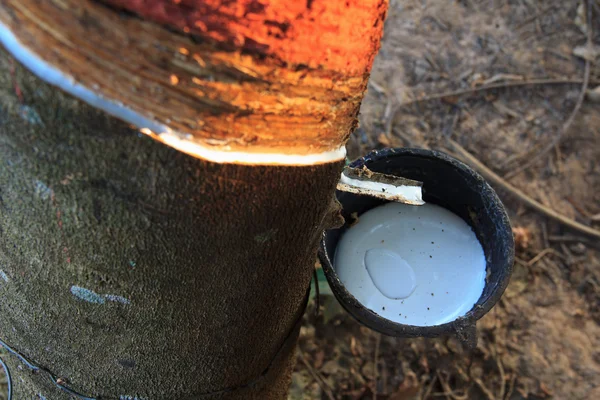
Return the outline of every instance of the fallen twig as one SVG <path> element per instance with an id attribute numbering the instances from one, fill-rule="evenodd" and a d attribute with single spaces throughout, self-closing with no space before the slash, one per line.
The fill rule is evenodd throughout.
<path id="1" fill-rule="evenodd" d="M 314 369 L 307 360 L 302 350 L 299 348 L 297 352 L 301 360 L 313 378 L 317 382 L 321 389 L 327 396 L 331 400 L 335 400 L 335 399 L 330 388 L 326 386 L 326 384 L 322 377 L 319 376 L 318 372 L 314 370 Z"/>
<path id="2" fill-rule="evenodd" d="M 421 399 L 423 400 L 427 400 L 427 399 L 430 395 L 434 386 L 438 379 L 437 375 L 434 375 L 433 378 L 428 386 Z"/>
<path id="3" fill-rule="evenodd" d="M 443 379 L 441 374 L 439 370 L 436 373 L 438 377 L 440 383 L 444 392 L 439 393 L 435 393 L 431 396 L 437 397 L 444 396 L 448 399 L 459 400 L 468 400 L 469 396 L 468 390 L 465 390 L 462 395 L 458 395 L 450 386 L 447 379 L 445 380 Z"/>
<path id="4" fill-rule="evenodd" d="M 510 400 L 511 397 L 514 390 L 515 384 L 517 378 L 517 374 L 515 373 L 513 373 L 510 382 L 508 390 L 503 400 Z"/>
<path id="5" fill-rule="evenodd" d="M 510 184 L 486 166 L 455 141 L 449 138 L 448 141 L 459 157 L 479 171 L 482 175 L 494 184 L 499 186 L 532 208 L 557 221 L 572 229 L 600 240 L 600 231 L 584 225 L 561 214 L 541 204 Z"/>
<path id="6" fill-rule="evenodd" d="M 374 90 L 380 94 L 386 95 L 387 94 L 387 90 L 380 85 L 376 83 L 373 79 L 371 79 L 368 81 L 368 85 L 372 87 Z"/>
<path id="7" fill-rule="evenodd" d="M 528 265 L 527 261 L 524 260 L 517 256 L 515 256 L 514 259 L 516 263 L 524 267 L 528 267 Z"/>
<path id="8" fill-rule="evenodd" d="M 393 122 L 398 111 L 402 108 L 409 105 L 436 100 L 440 100 L 451 97 L 456 97 L 485 91 L 515 87 L 519 87 L 539 85 L 554 85 L 577 84 L 583 83 L 583 79 L 573 78 L 554 78 L 552 79 L 544 78 L 538 79 L 524 80 L 496 83 L 490 84 L 464 89 L 462 89 L 425 96 L 400 103 L 392 107 L 391 101 L 388 101 L 384 116 L 384 134 L 386 138 L 390 138 L 394 129 Z M 412 141 L 404 135 L 399 135 L 411 145 Z M 596 80 L 590 80 L 589 83 L 598 84 L 600 81 Z"/>
<path id="9" fill-rule="evenodd" d="M 585 58 L 585 66 L 584 75 L 581 88 L 581 92 L 573 109 L 569 117 L 565 122 L 554 139 L 545 147 L 541 151 L 534 155 L 523 165 L 505 175 L 505 179 L 509 179 L 523 172 L 529 168 L 550 151 L 559 144 L 562 138 L 566 133 L 572 124 L 582 105 L 586 94 L 589 83 L 591 67 L 590 59 Z M 588 0 L 587 21 L 588 28 L 587 31 L 587 40 L 586 45 L 589 49 L 592 45 L 593 40 L 592 13 L 592 0 Z"/>
<path id="10" fill-rule="evenodd" d="M 470 365 L 467 372 L 469 377 L 471 381 L 475 383 L 486 397 L 489 400 L 496 400 L 496 398 L 492 392 L 488 389 L 481 379 L 476 377 L 472 375 L 471 370 L 471 366 L 473 365 Z"/>
<path id="11" fill-rule="evenodd" d="M 425 96 L 397 104 L 390 110 L 386 109 L 384 117 L 384 135 L 389 139 L 393 131 L 393 122 L 396 115 L 401 108 L 414 104 L 436 100 L 441 100 L 446 98 L 455 97 L 497 89 L 541 85 L 555 85 L 578 84 L 582 84 L 584 80 L 576 78 L 563 78 L 545 79 L 536 79 L 517 81 L 504 82 L 485 85 L 464 89 L 462 89 Z M 589 83 L 598 84 L 600 81 L 590 79 Z M 392 107 L 389 102 L 388 107 Z"/>
<path id="12" fill-rule="evenodd" d="M 500 374 L 500 384 L 499 393 L 497 397 L 500 400 L 504 400 L 506 387 L 506 378 L 504 368 L 501 360 L 498 353 L 498 347 L 497 338 L 496 336 L 495 349 L 494 354 L 499 372 Z"/>
<path id="13" fill-rule="evenodd" d="M 515 87 L 550 85 L 582 84 L 584 79 L 574 78 L 552 78 L 546 79 L 542 78 L 540 79 L 535 79 L 519 81 L 514 81 L 497 83 L 452 91 L 444 92 L 418 98 L 397 104 L 391 114 L 392 118 L 400 108 L 405 107 L 409 105 L 436 100 L 440 100 L 451 97 L 456 97 L 485 91 Z M 591 80 L 587 83 L 599 84 L 600 81 L 596 80 Z"/>
<path id="14" fill-rule="evenodd" d="M 548 239 L 550 243 L 551 242 L 568 243 L 583 243 L 587 245 L 592 246 L 599 247 L 599 241 L 591 241 L 586 237 L 570 235 L 549 235 Z"/>
<path id="15" fill-rule="evenodd" d="M 584 206 L 582 206 L 570 196 L 569 195 L 566 199 L 575 209 L 577 211 L 584 217 L 594 220 L 590 217 L 592 217 L 589 212 L 582 207 Z"/>
<path id="16" fill-rule="evenodd" d="M 565 257 L 561 254 L 551 248 L 546 248 L 539 253 L 529 261 L 525 263 L 527 267 L 532 267 L 548 254 L 553 254 L 560 258 L 565 259 Z"/>
<path id="17" fill-rule="evenodd" d="M 472 381 L 476 383 L 479 388 L 484 394 L 488 400 L 496 400 L 495 396 L 491 393 L 491 392 L 485 385 L 482 381 L 481 379 L 472 377 Z"/>
<path id="18" fill-rule="evenodd" d="M 316 265 L 313 270 L 313 277 L 315 288 L 315 316 L 317 317 L 319 316 L 320 308 L 320 291 L 318 279 L 318 273 Z"/>
<path id="19" fill-rule="evenodd" d="M 535 21 L 541 16 L 542 16 L 550 11 L 551 11 L 558 7 L 555 5 L 551 5 L 538 12 L 534 15 L 525 19 L 525 20 L 518 24 L 515 28 L 517 30 L 521 29 L 524 26 L 528 24 L 533 21 Z"/>
<path id="20" fill-rule="evenodd" d="M 377 400 L 377 389 L 378 369 L 378 362 L 380 345 L 381 339 L 381 335 L 380 333 L 376 333 L 376 341 L 375 348 L 374 361 L 373 382 L 373 400 Z"/>

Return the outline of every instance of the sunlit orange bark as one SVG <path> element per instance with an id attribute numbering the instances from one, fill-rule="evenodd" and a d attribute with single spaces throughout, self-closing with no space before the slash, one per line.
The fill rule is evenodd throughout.
<path id="1" fill-rule="evenodd" d="M 304 65 L 310 68 L 322 68 L 342 73 L 348 76 L 361 76 L 370 69 L 379 44 L 383 19 L 387 2 L 380 0 L 317 1 L 313 0 L 292 1 L 288 0 L 242 0 L 236 1 L 214 0 L 106 0 L 106 2 L 132 11 L 150 20 L 175 27 L 182 31 L 210 38 L 222 43 L 277 59 L 289 65 Z"/>
<path id="2" fill-rule="evenodd" d="M 5 23 L 25 46 L 83 86 L 173 131 L 169 136 L 156 131 L 154 137 L 189 153 L 195 152 L 187 143 L 206 151 L 195 155 L 212 160 L 210 152 L 308 155 L 331 154 L 320 162 L 343 158 L 340 149 L 356 125 L 358 112 L 373 59 L 378 48 L 387 4 L 387 0 L 309 1 L 172 1 L 108 0 L 103 3 L 139 14 L 143 19 L 117 13 L 99 2 L 88 0 L 4 0 L 0 5 L 0 22 Z M 179 33 L 164 29 L 157 22 L 179 29 Z M 268 156 L 261 161 L 268 164 Z"/>

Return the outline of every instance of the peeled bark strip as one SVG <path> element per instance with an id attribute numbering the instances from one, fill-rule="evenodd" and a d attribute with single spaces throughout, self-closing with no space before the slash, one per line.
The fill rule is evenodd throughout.
<path id="1" fill-rule="evenodd" d="M 344 159 L 343 145 L 354 127 L 372 61 L 378 48 L 387 4 L 385 0 L 314 1 L 307 2 L 242 0 L 238 1 L 106 1 L 119 9 L 123 8 L 173 28 L 169 30 L 131 14 L 120 13 L 102 3 L 90 0 L 4 0 L 0 6 L 0 19 L 5 45 L 27 66 L 43 78 L 99 107 L 142 128 L 143 132 L 180 150 L 211 161 L 256 164 L 313 164 Z M 81 94 L 83 88 L 101 96 L 101 100 Z M 25 52 L 32 52 L 39 60 L 28 62 L 31 56 Z M 26 49 L 19 52 L 10 47 Z"/>
<path id="2" fill-rule="evenodd" d="M 421 205 L 425 204 L 422 197 L 422 182 L 420 182 L 392 175 L 384 174 L 372 171 L 365 167 L 361 169 L 348 167 L 344 168 L 337 186 L 337 190 L 353 193 L 367 195 L 390 201 L 395 201 L 412 205 Z"/>

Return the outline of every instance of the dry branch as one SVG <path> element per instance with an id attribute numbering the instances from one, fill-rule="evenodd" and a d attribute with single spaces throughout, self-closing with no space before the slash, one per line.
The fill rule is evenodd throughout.
<path id="1" fill-rule="evenodd" d="M 600 231 L 597 230 L 573 220 L 543 205 L 509 183 L 486 166 L 455 141 L 451 139 L 447 139 L 456 153 L 466 162 L 471 165 L 483 175 L 487 179 L 507 191 L 530 207 L 559 222 L 572 229 L 600 240 Z"/>

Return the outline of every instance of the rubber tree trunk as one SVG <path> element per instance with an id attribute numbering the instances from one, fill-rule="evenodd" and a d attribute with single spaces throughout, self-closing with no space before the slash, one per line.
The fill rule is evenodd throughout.
<path id="1" fill-rule="evenodd" d="M 344 159 L 302 165 L 243 165 L 239 163 L 218 163 L 191 156 L 140 133 L 138 129 L 51 86 L 28 71 L 3 50 L 0 54 L 0 311 L 0 341 L 11 353 L 4 357 L 12 375 L 14 399 L 71 399 L 74 394 L 95 399 L 285 399 L 295 361 L 294 350 L 306 302 L 319 238 L 323 230 L 339 223 L 339 210 L 333 194 Z M 343 119 L 345 133 L 312 140 L 320 152 L 341 145 L 354 124 L 373 54 L 369 54 L 353 90 L 356 101 Z M 0 17 L 5 23 L 24 10 L 17 7 L 13 9 L 0 7 Z M 282 148 L 258 132 L 258 149 Z M 298 135 L 302 153 L 310 149 L 310 141 Z M 292 140 L 301 131 L 292 129 L 281 136 Z M 373 18 L 382 23 L 381 6 Z M 204 141 L 206 133 L 189 129 Z M 319 65 L 308 67 L 308 75 L 319 69 Z M 89 26 L 99 26 L 100 22 L 88 19 Z M 53 48 L 57 60 L 62 50 Z"/>

